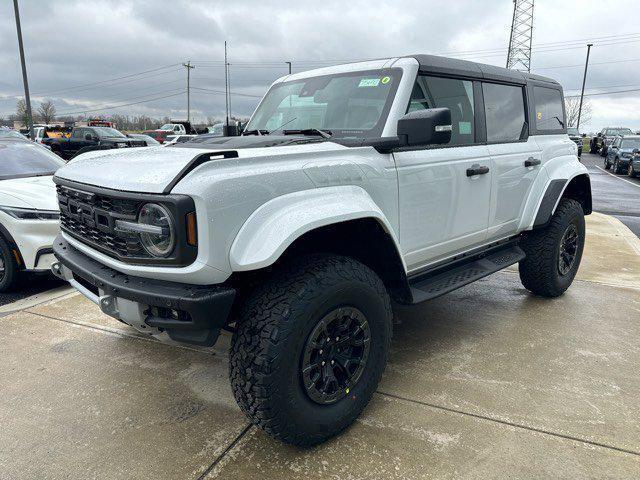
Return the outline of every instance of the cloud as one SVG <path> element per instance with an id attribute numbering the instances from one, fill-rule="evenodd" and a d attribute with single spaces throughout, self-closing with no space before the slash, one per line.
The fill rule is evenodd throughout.
<path id="1" fill-rule="evenodd" d="M 20 5 L 30 84 L 35 100 L 52 97 L 59 112 L 106 107 L 174 93 L 186 87 L 186 71 L 179 64 L 191 59 L 196 67 L 192 72 L 192 86 L 213 90 L 224 91 L 223 41 L 229 41 L 232 91 L 249 95 L 262 95 L 271 82 L 288 71 L 284 61 L 293 61 L 294 72 L 334 62 L 418 53 L 475 52 L 463 55 L 466 59 L 504 66 L 513 4 L 507 0 L 472 1 L 416 0 L 385 2 L 326 0 L 320 3 L 309 1 L 286 2 L 248 0 L 229 2 L 163 0 L 59 1 L 46 5 L 36 0 L 21 0 Z M 580 87 L 587 40 L 594 40 L 586 93 L 614 90 L 616 85 L 632 85 L 640 61 L 605 63 L 639 59 L 640 34 L 624 39 L 619 36 L 637 31 L 638 0 L 619 0 L 615 11 L 629 13 L 617 16 L 615 22 L 603 22 L 601 4 L 576 0 L 560 2 L 538 2 L 535 9 L 533 71 L 560 80 L 568 94 L 575 94 Z M 0 91 L 0 114 L 14 112 L 16 97 L 22 94 L 22 83 L 11 1 L 0 3 Z M 593 117 L 586 130 L 596 130 L 607 124 L 626 125 L 640 129 L 639 91 L 624 94 L 592 97 Z M 185 116 L 186 94 L 107 111 L 113 113 Z M 199 119 L 223 114 L 224 95 L 193 89 L 191 98 L 192 114 Z M 249 115 L 258 103 L 256 98 L 233 96 L 232 105 L 235 113 Z M 160 67 L 164 69 L 112 82 L 102 81 Z M 559 44 L 577 38 L 581 42 Z"/>

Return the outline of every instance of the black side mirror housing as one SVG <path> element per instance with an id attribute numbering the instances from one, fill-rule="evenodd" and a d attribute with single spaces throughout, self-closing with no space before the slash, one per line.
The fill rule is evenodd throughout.
<path id="1" fill-rule="evenodd" d="M 635 148 L 632 153 L 635 154 L 640 154 L 640 149 L 636 148 Z"/>
<path id="2" fill-rule="evenodd" d="M 449 143 L 451 139 L 452 129 L 451 112 L 449 108 L 430 108 L 432 109 L 420 110 L 408 113 L 398 120 L 397 133 L 401 146 L 420 146 L 440 144 L 445 144 Z"/>

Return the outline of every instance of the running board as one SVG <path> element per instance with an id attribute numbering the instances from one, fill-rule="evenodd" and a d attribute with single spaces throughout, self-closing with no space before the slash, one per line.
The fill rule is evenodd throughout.
<path id="1" fill-rule="evenodd" d="M 409 279 L 413 303 L 418 303 L 435 298 L 487 276 L 518 262 L 524 258 L 525 254 L 521 248 L 516 245 L 511 244 L 480 257 L 472 258 L 462 263 L 457 262 L 452 266 L 444 266 L 432 272 L 428 272 L 413 279 Z"/>

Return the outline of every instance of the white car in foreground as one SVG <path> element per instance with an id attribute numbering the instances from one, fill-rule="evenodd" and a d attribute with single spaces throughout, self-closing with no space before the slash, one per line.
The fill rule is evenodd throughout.
<path id="1" fill-rule="evenodd" d="M 34 143 L 8 139 L 0 139 L 0 292 L 7 291 L 14 285 L 22 271 L 35 271 L 48 272 L 54 260 L 52 248 L 53 239 L 59 233 L 59 212 L 55 186 L 52 179 L 54 172 L 65 163 L 54 154 Z"/>

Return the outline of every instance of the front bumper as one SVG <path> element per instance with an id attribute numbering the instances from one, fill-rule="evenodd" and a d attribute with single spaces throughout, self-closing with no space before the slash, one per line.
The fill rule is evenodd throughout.
<path id="1" fill-rule="evenodd" d="M 221 328 L 226 325 L 236 293 L 234 288 L 222 285 L 202 286 L 125 275 L 94 260 L 75 248 L 59 234 L 53 244 L 53 252 L 58 261 L 52 265 L 52 270 L 55 275 L 67 281 L 84 295 L 99 306 L 103 312 L 133 327 L 143 333 L 149 334 L 159 339 L 206 346 L 214 345 Z"/>

